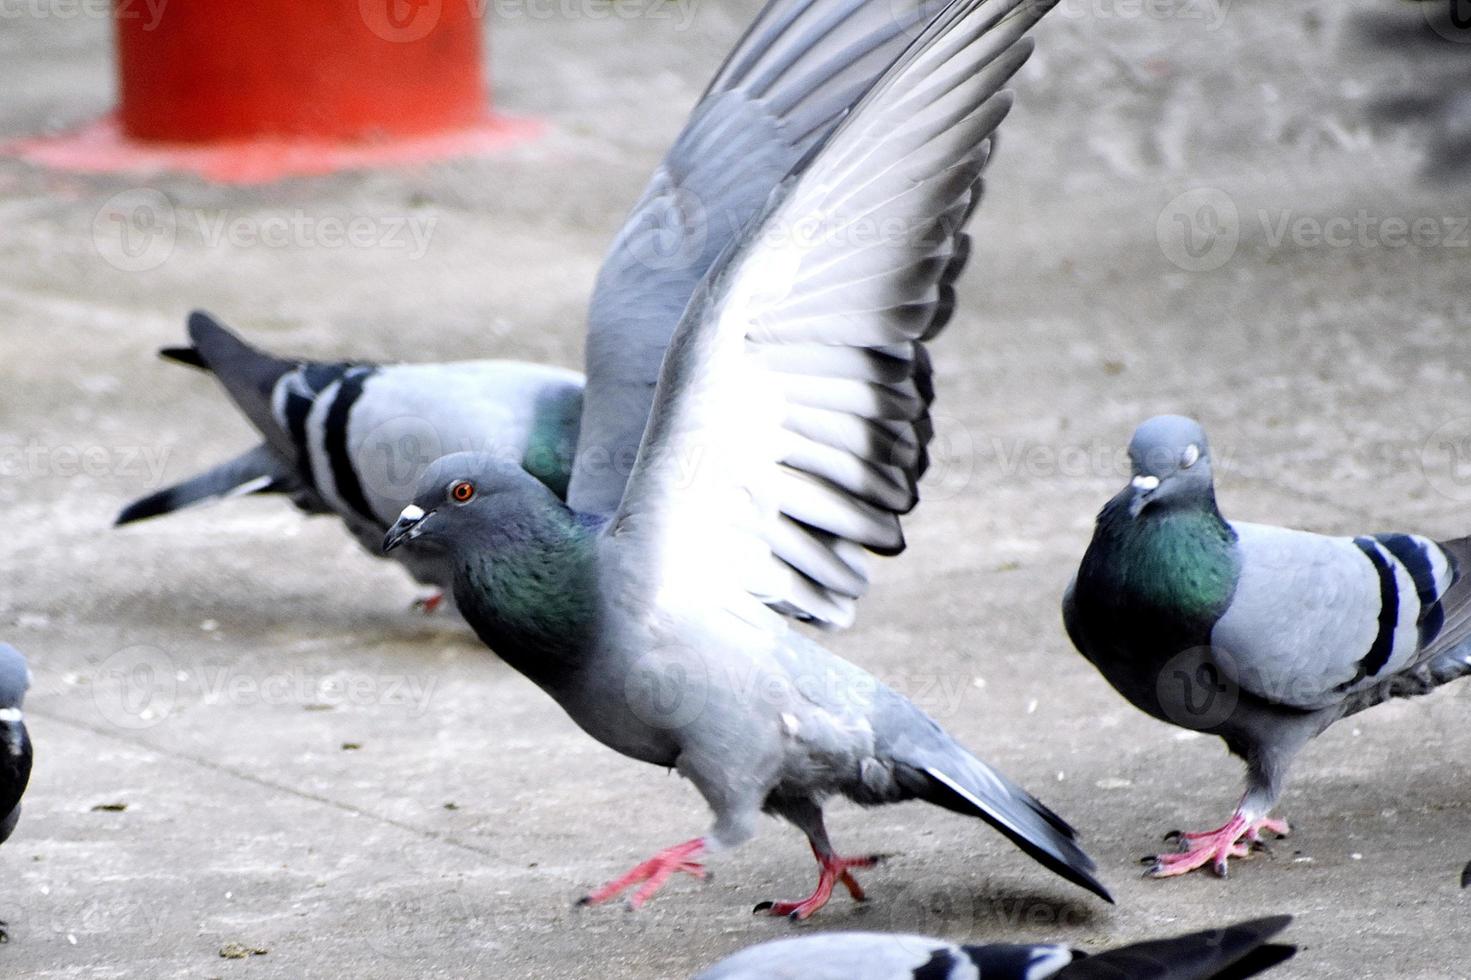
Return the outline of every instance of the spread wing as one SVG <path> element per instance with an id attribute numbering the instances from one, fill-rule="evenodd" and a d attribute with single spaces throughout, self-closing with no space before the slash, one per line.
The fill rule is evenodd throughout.
<path id="1" fill-rule="evenodd" d="M 606 515 L 617 507 L 646 423 L 665 349 L 694 291 L 717 258 L 763 211 L 774 189 L 896 57 L 942 4 L 939 0 L 771 0 L 729 56 L 626 221 L 604 260 L 590 305 L 586 357 L 588 382 L 579 442 L 579 464 L 569 487 L 568 502 L 575 510 Z"/>
<path id="2" fill-rule="evenodd" d="M 975 204 L 991 137 L 1012 103 L 1002 86 L 1028 57 L 1032 44 L 1024 35 L 1049 6 L 1026 0 L 954 0 L 878 82 L 804 169 L 790 178 L 758 224 L 721 262 L 691 302 L 666 356 L 650 421 L 628 487 L 607 533 L 649 550 L 636 565 L 654 570 L 656 589 L 716 589 L 732 607 L 753 596 L 776 609 L 829 624 L 846 625 L 867 583 L 866 552 L 895 553 L 904 547 L 899 518 L 915 504 L 932 392 L 924 343 L 946 322 L 954 305 L 951 284 L 967 255 L 963 226 Z"/>

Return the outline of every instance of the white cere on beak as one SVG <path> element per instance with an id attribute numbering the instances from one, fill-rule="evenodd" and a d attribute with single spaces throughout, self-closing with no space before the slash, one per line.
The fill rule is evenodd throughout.
<path id="1" fill-rule="evenodd" d="M 1198 446 L 1194 444 L 1189 444 L 1182 454 L 1181 467 L 1187 469 L 1193 466 L 1200 458 L 1200 451 Z"/>
<path id="2" fill-rule="evenodd" d="M 425 516 L 425 512 L 421 507 L 411 504 L 404 508 L 400 515 L 400 519 L 412 522 L 420 520 Z"/>
<path id="3" fill-rule="evenodd" d="M 1146 492 L 1153 491 L 1160 485 L 1160 481 L 1158 477 L 1151 475 L 1140 475 L 1133 478 L 1132 485 L 1135 489 Z"/>

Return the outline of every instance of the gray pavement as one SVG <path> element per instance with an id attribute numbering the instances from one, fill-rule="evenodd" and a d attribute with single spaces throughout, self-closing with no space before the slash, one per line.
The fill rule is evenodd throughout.
<path id="1" fill-rule="evenodd" d="M 108 522 L 124 501 L 246 446 L 250 434 L 210 383 L 151 355 L 181 338 L 183 313 L 200 305 L 282 352 L 412 360 L 495 355 L 578 365 L 583 305 L 606 241 L 754 3 L 698 1 L 663 15 L 607 18 L 591 5 L 506 9 L 490 28 L 497 106 L 547 121 L 545 138 L 489 158 L 240 189 L 166 175 L 144 180 L 55 174 L 0 158 L 0 635 L 29 653 L 37 679 L 28 707 L 37 765 L 18 834 L 0 850 L 0 917 L 11 923 L 0 974 L 19 977 L 679 977 L 731 950 L 797 928 L 749 915 L 757 900 L 806 894 L 813 872 L 798 833 L 770 821 L 758 842 L 717 860 L 712 884 L 676 882 L 641 913 L 571 908 L 577 895 L 663 846 L 701 832 L 707 815 L 691 786 L 598 747 L 452 619 L 408 612 L 415 590 L 393 567 L 363 557 L 337 526 L 258 499 L 114 532 Z M 1471 433 L 1471 193 L 1418 185 L 1411 140 L 1363 126 L 1364 99 L 1407 80 L 1401 68 L 1351 50 L 1345 18 L 1373 0 L 1337 5 L 1259 0 L 1144 5 L 1078 0 L 1044 22 L 992 171 L 958 317 L 936 347 L 942 451 L 901 558 L 884 564 L 856 627 L 831 645 L 911 694 L 965 742 L 1078 824 L 1120 902 L 1109 908 L 1044 872 L 979 823 L 915 804 L 872 811 L 834 805 L 830 825 L 841 849 L 897 855 L 865 878 L 871 902 L 834 901 L 807 929 L 918 929 L 966 939 L 1061 939 L 1086 948 L 1253 915 L 1290 911 L 1303 952 L 1281 977 L 1465 977 L 1471 918 L 1456 876 L 1470 854 L 1467 685 L 1369 712 L 1332 730 L 1304 753 L 1280 812 L 1298 828 L 1270 857 L 1235 864 L 1231 879 L 1140 880 L 1138 862 L 1168 829 L 1216 826 L 1236 801 L 1241 770 L 1218 743 L 1152 722 L 1116 697 L 1067 644 L 1056 603 L 1100 505 L 1124 480 L 1119 450 L 1136 421 L 1161 410 L 1196 413 L 1212 432 L 1228 514 L 1331 531 L 1412 530 L 1449 537 L 1471 531 L 1471 490 L 1453 463 Z M 0 139 L 88 120 L 112 102 L 107 22 L 37 1 L 0 17 Z M 173 247 L 154 268 L 132 270 L 104 213 L 116 193 L 162 193 L 176 221 Z M 384 233 L 370 246 L 332 246 L 323 223 L 358 218 Z M 391 222 L 428 229 L 422 251 L 387 240 Z M 297 222 L 283 243 L 260 234 L 282 218 Z"/>

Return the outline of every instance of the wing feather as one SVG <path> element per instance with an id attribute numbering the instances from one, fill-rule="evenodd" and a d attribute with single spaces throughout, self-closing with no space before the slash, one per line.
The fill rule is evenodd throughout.
<path id="1" fill-rule="evenodd" d="M 758 224 L 728 252 L 694 296 L 666 355 L 647 431 L 609 535 L 649 550 L 646 561 L 631 564 L 654 568 L 661 590 L 707 594 L 713 587 L 733 609 L 755 598 L 776 610 L 831 625 L 846 625 L 868 583 L 866 553 L 895 554 L 905 546 L 899 516 L 914 507 L 930 434 L 931 370 L 924 343 L 953 310 L 952 283 L 966 254 L 962 221 L 973 211 L 992 135 L 1012 104 L 1002 87 L 1031 52 L 1026 32 L 1050 6 L 1022 0 L 955 0 L 937 17 L 810 159 L 785 180 Z"/>
<path id="2" fill-rule="evenodd" d="M 761 215 L 775 189 L 816 147 L 942 5 L 942 0 L 771 0 L 722 66 L 616 237 L 600 271 L 590 306 L 586 358 L 588 380 L 576 466 L 568 492 L 568 503 L 580 512 L 612 513 L 621 499 L 628 470 L 606 462 L 632 456 L 644 431 L 666 347 L 695 290 L 720 255 Z"/>

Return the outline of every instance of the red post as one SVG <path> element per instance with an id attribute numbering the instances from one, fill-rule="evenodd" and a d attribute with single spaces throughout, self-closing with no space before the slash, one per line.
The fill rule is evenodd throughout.
<path id="1" fill-rule="evenodd" d="M 489 0 L 114 0 L 120 105 L 115 113 L 66 134 L 21 139 L 0 147 L 0 152 L 58 169 L 146 174 L 186 170 L 220 182 L 252 183 L 345 169 L 425 162 L 492 151 L 541 131 L 537 122 L 492 116 L 484 83 L 481 12 Z"/>
<path id="2" fill-rule="evenodd" d="M 472 126 L 485 118 L 480 25 L 473 0 L 173 0 L 152 16 L 142 0 L 117 0 L 115 8 L 121 127 L 133 139 L 190 143 L 281 136 L 366 140 L 422 135 Z"/>

